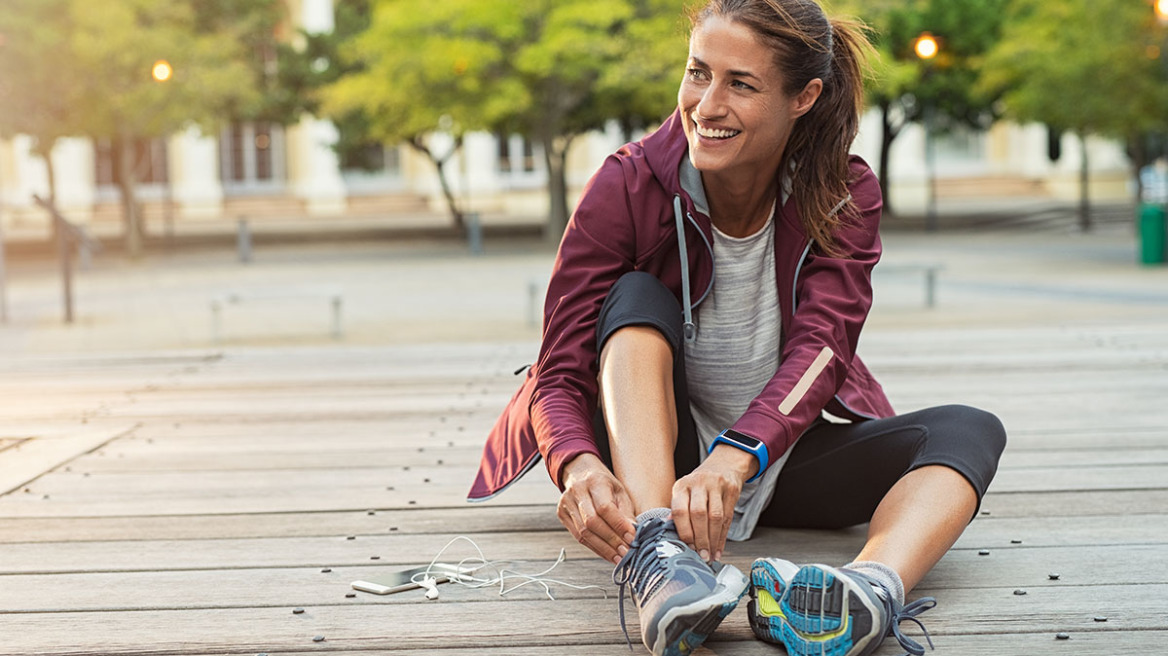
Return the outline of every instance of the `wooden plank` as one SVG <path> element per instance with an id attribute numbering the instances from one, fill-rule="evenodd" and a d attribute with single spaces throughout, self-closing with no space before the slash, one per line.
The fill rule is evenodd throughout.
<path id="1" fill-rule="evenodd" d="M 448 533 L 455 525 L 464 534 L 470 535 L 503 529 L 521 531 L 554 531 L 563 530 L 555 515 L 555 506 L 551 504 L 528 506 L 466 506 L 456 508 L 417 510 L 380 510 L 371 515 L 367 510 L 337 512 L 216 515 L 176 515 L 125 517 L 8 518 L 0 523 L 0 544 L 18 542 L 36 543 L 41 542 L 127 540 L 166 540 L 280 537 L 316 537 L 348 535 Z"/>
<path id="2" fill-rule="evenodd" d="M 272 538 L 185 540 L 131 540 L 8 543 L 0 553 L 0 573 L 12 573 L 164 570 L 175 569 L 221 569 L 306 566 L 351 566 L 370 563 L 375 555 L 379 564 L 409 564 L 429 561 L 455 534 L 394 532 L 379 526 L 376 532 L 345 535 Z M 978 519 L 951 555 L 968 554 L 977 565 L 997 562 L 998 558 L 976 558 L 982 548 L 1010 554 L 1006 558 L 1041 557 L 1057 565 L 1056 554 L 1084 549 L 1106 550 L 1110 544 L 1117 554 L 1129 550 L 1142 551 L 1146 545 L 1165 545 L 1163 521 L 1144 522 L 1151 527 L 1107 530 L 1093 537 L 1086 529 L 1105 526 L 1105 521 L 1094 522 L 1080 531 L 1066 530 L 1060 535 L 1018 530 L 1018 523 L 985 522 L 985 529 Z M 832 555 L 830 562 L 845 562 L 863 546 L 866 530 L 863 526 L 841 531 L 760 529 L 753 540 L 729 545 L 727 554 L 749 558 L 771 554 L 805 562 Z M 476 533 L 473 537 L 490 559 L 554 559 L 562 547 L 570 558 L 594 558 L 565 531 L 552 526 L 547 530 Z M 1135 580 L 1154 581 L 1168 574 L 1168 567 L 1157 573 L 1146 572 L 1150 567 L 1130 568 L 1130 561 L 1116 556 L 1099 556 L 1098 572 L 1108 572 L 1105 581 Z M 1131 573 L 1112 572 L 1110 567 L 1126 567 Z M 465 546 L 451 555 L 475 553 Z M 1022 539 L 1022 545 L 1009 544 L 1012 539 Z M 1158 547 L 1167 558 L 1168 550 Z"/>
<path id="3" fill-rule="evenodd" d="M 0 523 L 0 543 L 125 540 L 169 540 L 222 538 L 324 537 L 341 535 L 410 534 L 448 533 L 453 525 L 467 535 L 503 530 L 524 531 L 563 531 L 556 517 L 554 505 L 511 506 L 466 504 L 459 507 L 419 510 L 379 510 L 370 515 L 366 509 L 340 512 L 119 517 L 10 518 Z M 1142 493 L 1116 491 L 1101 493 L 990 495 L 984 506 L 993 513 L 973 521 L 958 545 L 970 547 L 996 547 L 1023 538 L 1027 546 L 1044 546 L 1082 544 L 1168 542 L 1168 522 L 1162 512 L 1168 505 L 1168 492 Z M 1123 521 L 1116 516 L 1125 512 L 1144 514 L 1134 521 Z M 1018 509 L 1005 505 L 1017 499 Z"/>
<path id="4" fill-rule="evenodd" d="M 234 471 L 341 469 L 378 469 L 397 466 L 417 467 L 444 464 L 469 468 L 478 467 L 482 448 L 454 448 L 441 443 L 435 448 L 404 446 L 398 439 L 389 444 L 381 434 L 357 441 L 349 434 L 338 439 L 286 440 L 284 444 L 268 439 L 253 441 L 249 439 L 211 440 L 212 444 L 187 440 L 181 442 L 153 439 L 124 440 L 109 446 L 107 458 L 89 458 L 84 463 L 85 470 L 92 473 L 129 473 L 146 470 L 155 472 Z M 1010 448 L 1004 453 L 998 468 L 1078 467 L 1168 464 L 1168 448 L 1122 448 L 1044 450 L 1028 451 Z M 419 431 L 415 439 L 416 444 L 428 444 L 427 432 Z"/>
<path id="5" fill-rule="evenodd" d="M 113 515 L 321 511 L 462 506 L 475 470 L 474 466 L 436 465 L 374 469 L 324 470 L 295 470 L 295 484 L 291 484 L 289 471 L 233 471 L 96 473 L 85 477 L 84 462 L 77 462 L 73 472 L 58 472 L 42 477 L 33 488 L 35 498 L 13 494 L 0 499 L 0 516 L 78 516 Z M 1108 466 L 1088 468 L 1017 468 L 1000 470 L 989 490 L 996 494 L 1043 491 L 1156 490 L 1168 488 L 1168 464 Z M 533 472 L 493 503 L 509 504 L 555 503 L 559 493 L 545 476 Z M 35 496 L 49 494 L 49 501 Z"/>
<path id="6" fill-rule="evenodd" d="M 314 647 L 313 637 L 323 635 L 325 649 L 434 649 L 443 647 L 512 648 L 570 645 L 606 645 L 628 650 L 616 616 L 615 601 L 580 600 L 519 600 L 496 603 L 421 602 L 413 604 L 365 604 L 307 607 L 303 613 L 293 614 L 288 607 L 162 611 L 19 613 L 5 617 L 5 649 L 13 653 L 65 654 L 96 651 L 107 654 L 234 653 L 300 651 Z M 1018 598 L 1007 587 L 949 591 L 941 604 L 922 619 L 942 646 L 946 636 L 997 633 L 1107 632 L 1115 652 L 1146 644 L 1137 633 L 1168 630 L 1168 621 L 1159 604 L 1168 594 L 1167 585 L 1040 588 Z M 717 640 L 753 641 L 744 612 L 731 614 L 715 634 Z M 1104 613 L 1110 618 L 1106 624 L 1095 623 L 1091 618 Z M 636 636 L 636 619 L 629 614 L 630 633 Z"/>
<path id="7" fill-rule="evenodd" d="M 1059 641 L 1050 633 L 1023 633 L 940 636 L 935 642 L 939 653 L 966 656 L 1000 656 L 1007 654 L 1078 656 L 1098 656 L 1103 653 L 1124 656 L 1145 656 L 1154 652 L 1168 640 L 1168 631 L 1129 630 L 1121 636 L 1111 631 L 1076 631 L 1068 640 Z M 717 632 L 714 637 L 693 652 L 694 656 L 772 656 L 780 652 L 774 647 L 756 640 L 729 641 Z M 547 656 L 550 650 L 545 647 L 509 647 L 496 648 L 463 648 L 443 649 L 442 656 Z M 562 656 L 629 656 L 629 649 L 623 645 L 565 645 L 556 647 L 555 654 Z M 904 652 L 888 638 L 873 656 L 896 656 Z M 431 656 L 434 650 L 392 649 L 395 656 Z M 383 656 L 387 651 L 362 650 L 345 651 L 346 656 Z M 315 656 L 319 651 L 281 652 L 281 656 Z M 197 656 L 191 652 L 182 652 L 171 656 Z M 641 645 L 633 641 L 639 651 Z"/>
<path id="8" fill-rule="evenodd" d="M 989 489 L 1004 493 L 1025 491 L 1131 489 L 1168 489 L 1168 465 L 1145 465 L 1102 466 L 1090 468 L 1056 469 L 1035 467 L 999 470 Z"/>
<path id="9" fill-rule="evenodd" d="M 350 583 L 401 569 L 406 564 L 340 564 L 323 567 L 274 567 L 200 570 L 158 569 L 132 571 L 4 575 L 0 593 L 0 613 L 87 611 L 121 612 L 125 610 L 313 606 L 367 604 L 416 604 L 422 599 L 423 591 L 381 596 L 362 593 L 348 599 Z M 969 550 L 951 551 L 912 594 L 945 598 L 955 590 L 992 588 L 1061 590 L 1102 585 L 1140 585 L 1168 583 L 1163 567 L 1168 564 L 1168 550 L 1162 545 L 1060 548 L 1003 548 L 984 558 Z M 551 578 L 580 586 L 599 586 L 584 590 L 551 585 L 556 600 L 612 598 L 618 589 L 611 582 L 613 565 L 591 556 L 569 560 L 554 569 Z M 809 543 L 796 544 L 784 554 L 796 562 L 845 562 L 855 553 L 841 540 L 827 546 Z M 497 585 L 478 589 L 446 584 L 441 590 L 442 599 L 455 602 L 499 601 Z M 538 561 L 518 559 L 506 566 L 511 572 L 538 573 L 553 565 L 554 558 Z M 542 587 L 529 585 L 508 593 L 505 600 L 546 598 Z M 756 554 L 736 554 L 725 560 L 747 572 Z M 1141 570 L 1128 566 L 1124 559 L 1139 559 Z M 1047 574 L 1058 571 L 1061 580 L 1051 581 Z M 523 580 L 511 579 L 508 589 Z M 465 548 L 457 556 L 469 553 Z"/>
<path id="10" fill-rule="evenodd" d="M 1161 513 L 1168 505 L 1168 490 L 1111 490 L 1089 491 L 988 493 L 983 501 L 982 511 L 996 517 L 1080 517 L 1094 515 L 1113 515 L 1117 522 L 1140 521 L 1138 516 Z"/>
<path id="11" fill-rule="evenodd" d="M 122 436 L 133 430 L 134 426 L 125 426 L 114 431 L 104 430 L 79 431 L 67 436 L 51 438 L 36 438 L 25 440 L 0 453 L 0 495 L 7 494 L 19 489 L 49 471 Z"/>

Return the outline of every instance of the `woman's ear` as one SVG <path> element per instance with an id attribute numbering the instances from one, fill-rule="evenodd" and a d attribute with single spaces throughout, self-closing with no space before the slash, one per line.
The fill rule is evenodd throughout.
<path id="1" fill-rule="evenodd" d="M 823 89 L 823 81 L 819 78 L 814 78 L 808 82 L 804 89 L 797 94 L 793 101 L 792 113 L 796 118 L 800 117 L 810 111 L 821 94 Z"/>

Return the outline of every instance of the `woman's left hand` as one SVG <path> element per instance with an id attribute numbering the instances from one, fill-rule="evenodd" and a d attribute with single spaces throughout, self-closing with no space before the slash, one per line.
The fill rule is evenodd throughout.
<path id="1" fill-rule="evenodd" d="M 691 473 L 679 479 L 673 486 L 672 503 L 672 518 L 681 540 L 693 547 L 705 561 L 720 560 L 733 516 L 733 511 L 744 484 L 757 470 L 757 461 L 752 454 L 726 445 L 718 445 L 700 466 Z"/>

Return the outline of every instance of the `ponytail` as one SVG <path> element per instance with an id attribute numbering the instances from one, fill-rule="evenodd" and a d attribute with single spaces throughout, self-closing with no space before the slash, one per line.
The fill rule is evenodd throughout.
<path id="1" fill-rule="evenodd" d="M 860 117 L 863 110 L 863 85 L 868 56 L 872 48 L 863 33 L 864 25 L 852 20 L 831 20 L 829 33 L 830 51 L 829 73 L 823 79 L 823 91 L 812 109 L 797 121 L 786 148 L 780 170 L 792 170 L 792 193 L 799 208 L 804 230 L 826 255 L 841 256 L 835 240 L 836 231 L 849 220 L 857 217 L 857 209 L 848 189 L 852 181 L 848 163 L 850 149 L 858 133 Z"/>

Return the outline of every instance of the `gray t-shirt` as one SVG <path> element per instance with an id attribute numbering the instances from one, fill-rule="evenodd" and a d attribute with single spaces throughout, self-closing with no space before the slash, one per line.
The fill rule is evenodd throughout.
<path id="1" fill-rule="evenodd" d="M 779 340 L 781 319 L 775 278 L 774 213 L 774 208 L 762 230 L 744 238 L 734 238 L 714 229 L 714 280 L 712 290 L 696 311 L 697 338 L 686 350 L 686 371 L 692 411 L 704 458 L 714 439 L 723 430 L 733 425 L 776 372 L 780 361 Z M 770 466 L 761 478 L 745 486 L 735 508 L 733 521 L 728 536 L 732 540 L 744 540 L 750 537 L 761 513 L 773 496 L 777 479 L 788 454 L 772 454 Z"/>

